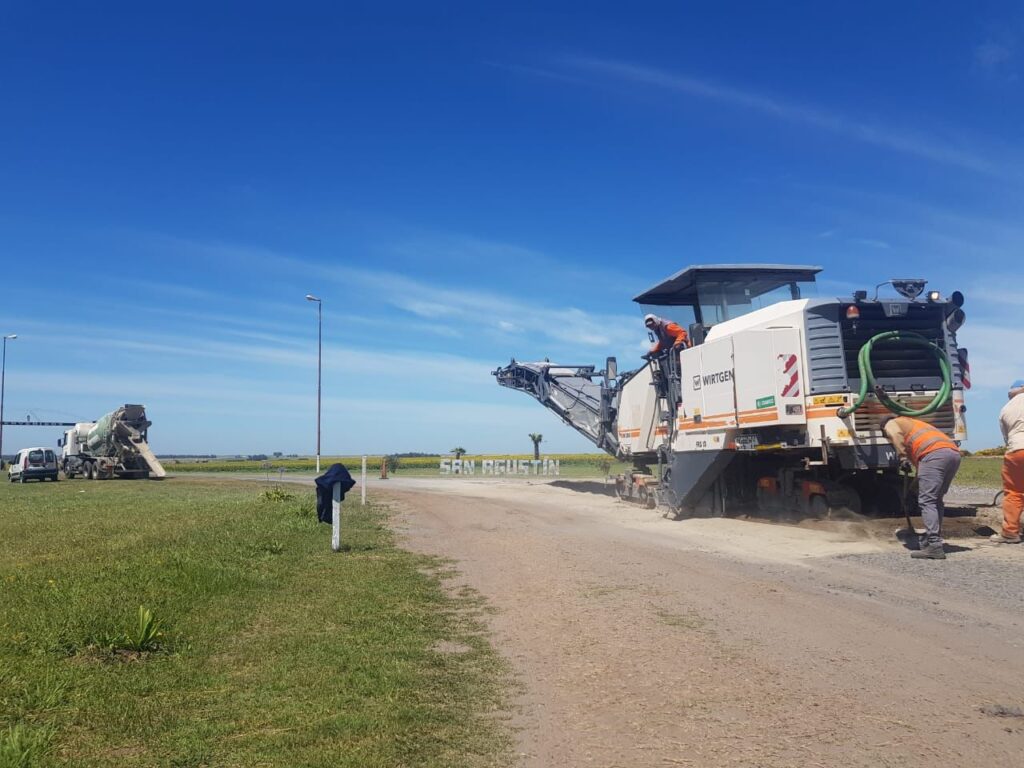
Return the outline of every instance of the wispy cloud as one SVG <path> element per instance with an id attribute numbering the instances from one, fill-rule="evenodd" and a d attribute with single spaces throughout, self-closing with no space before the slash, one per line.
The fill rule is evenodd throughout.
<path id="1" fill-rule="evenodd" d="M 988 389 L 1000 392 L 1005 392 L 1011 382 L 1024 376 L 1024 348 L 1021 344 L 1021 334 L 1011 325 L 1004 326 L 993 324 L 968 322 L 958 334 L 958 342 L 969 349 L 973 386 L 978 389 Z"/>
<path id="2" fill-rule="evenodd" d="M 991 40 L 987 40 L 975 48 L 975 63 L 982 69 L 986 71 L 992 72 L 1011 61 L 1013 57 L 1012 49 L 1007 45 Z"/>
<path id="3" fill-rule="evenodd" d="M 819 108 L 685 74 L 629 62 L 610 59 L 572 56 L 560 59 L 561 65 L 571 70 L 659 88 L 763 114 L 778 120 L 804 125 L 885 149 L 943 164 L 985 174 L 998 174 L 1002 172 L 1001 166 L 989 158 L 967 147 L 954 145 L 922 132 L 895 128 L 851 118 Z"/>
<path id="4" fill-rule="evenodd" d="M 176 240 L 177 247 L 190 249 L 216 259 L 230 259 L 252 266 L 257 264 L 285 272 L 300 272 L 312 279 L 329 280 L 350 290 L 357 289 L 362 295 L 375 297 L 380 302 L 429 320 L 443 320 L 457 324 L 444 333 L 437 326 L 436 333 L 456 337 L 459 327 L 472 327 L 476 332 L 508 333 L 501 323 L 511 323 L 524 332 L 562 343 L 614 349 L 631 348 L 639 332 L 639 319 L 626 315 L 595 313 L 573 306 L 554 306 L 490 290 L 446 286 L 393 272 L 314 262 L 260 248 L 249 249 L 235 244 L 193 242 Z M 518 263 L 541 258 L 537 252 L 516 246 L 466 238 L 456 238 L 433 245 L 442 253 L 452 255 L 451 248 L 458 246 L 470 249 L 461 253 L 465 257 L 475 254 Z M 424 255 L 428 246 L 418 243 L 410 253 Z M 536 273 L 553 279 L 550 270 Z M 395 247 L 413 249 L 413 244 Z"/>
<path id="5" fill-rule="evenodd" d="M 310 339 L 279 334 L 247 334 L 252 343 L 186 335 L 146 332 L 133 333 L 125 328 L 23 320 L 21 324 L 37 345 L 53 344 L 65 348 L 70 344 L 76 351 L 97 350 L 133 352 L 173 369 L 177 361 L 193 359 L 215 361 L 212 370 L 219 370 L 229 363 L 258 365 L 265 372 L 268 365 L 283 372 L 315 369 L 318 356 Z M 495 362 L 443 352 L 406 351 L 357 347 L 341 344 L 325 343 L 323 347 L 323 365 L 326 369 L 388 383 L 404 376 L 441 382 L 491 386 L 489 372 Z"/>
<path id="6" fill-rule="evenodd" d="M 1016 51 L 1016 40 L 1004 34 L 1002 39 L 989 38 L 974 48 L 974 70 L 988 78 L 1013 82 L 1017 80 L 1018 76 L 1015 65 Z"/>
<path id="7" fill-rule="evenodd" d="M 433 263 L 449 265 L 462 265 L 468 272 L 484 269 L 489 276 L 489 282 L 500 284 L 504 278 L 520 279 L 525 275 L 540 275 L 550 284 L 563 282 L 579 290 L 602 291 L 611 285 L 628 287 L 638 279 L 635 271 L 614 269 L 597 263 L 589 263 L 586 269 L 580 269 L 578 263 L 555 257 L 537 248 L 464 234 L 419 233 L 382 247 L 383 251 L 401 256 L 419 263 Z M 645 286 L 636 284 L 638 290 Z"/>
<path id="8" fill-rule="evenodd" d="M 637 335 L 637 320 L 623 315 L 599 315 L 574 307 L 550 307 L 488 291 L 444 287 L 392 273 L 337 267 L 331 269 L 336 279 L 349 283 L 355 282 L 370 287 L 395 306 L 424 317 L 450 317 L 478 328 L 507 331 L 510 323 L 519 329 L 562 342 L 588 346 L 609 347 L 627 344 Z"/>
<path id="9" fill-rule="evenodd" d="M 876 249 L 885 250 L 891 249 L 891 244 L 884 240 L 868 238 L 850 238 L 848 242 L 852 244 Z"/>

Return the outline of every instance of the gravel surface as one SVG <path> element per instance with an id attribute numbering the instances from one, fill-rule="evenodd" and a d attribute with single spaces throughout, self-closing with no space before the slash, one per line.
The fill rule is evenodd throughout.
<path id="1" fill-rule="evenodd" d="M 841 559 L 886 573 L 903 584 L 913 583 L 932 589 L 958 590 L 974 595 L 979 599 L 1001 606 L 1009 615 L 1024 618 L 1024 546 L 979 544 L 977 550 L 955 551 L 958 547 L 954 541 L 945 561 L 920 561 L 910 558 L 906 552 L 900 551 L 879 553 L 842 555 Z"/>
<path id="2" fill-rule="evenodd" d="M 973 486 L 953 485 L 947 495 L 947 502 L 953 503 L 962 502 L 983 505 L 991 505 L 994 498 L 1000 489 L 996 488 L 980 486 Z M 1000 499 L 998 503 L 1001 503 L 1001 496 Z"/>

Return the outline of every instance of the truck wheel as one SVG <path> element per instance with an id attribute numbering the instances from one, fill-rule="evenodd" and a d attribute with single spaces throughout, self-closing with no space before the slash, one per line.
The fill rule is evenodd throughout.
<path id="1" fill-rule="evenodd" d="M 95 465 L 91 462 L 86 464 L 85 471 L 85 475 L 87 479 L 92 480 L 97 479 L 97 474 Z"/>

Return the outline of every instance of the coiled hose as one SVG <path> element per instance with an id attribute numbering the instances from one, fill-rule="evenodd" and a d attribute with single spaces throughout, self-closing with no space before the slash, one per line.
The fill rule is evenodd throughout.
<path id="1" fill-rule="evenodd" d="M 860 389 L 855 401 L 851 406 L 838 409 L 837 415 L 841 418 L 848 416 L 860 408 L 867 399 L 869 391 L 873 391 L 881 403 L 891 412 L 899 416 L 923 416 L 934 412 L 948 401 L 952 391 L 951 370 L 947 357 L 943 349 L 933 342 L 918 333 L 903 331 L 887 331 L 873 336 L 862 346 L 858 354 L 858 364 L 860 376 Z M 919 347 L 926 348 L 933 353 L 939 363 L 942 379 L 942 385 L 939 391 L 928 404 L 918 409 L 911 408 L 894 400 L 883 390 L 877 386 L 871 363 L 871 353 L 876 344 L 897 341 Z"/>

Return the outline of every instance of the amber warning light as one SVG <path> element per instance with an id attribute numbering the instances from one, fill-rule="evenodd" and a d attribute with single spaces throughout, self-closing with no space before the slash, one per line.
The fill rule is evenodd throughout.
<path id="1" fill-rule="evenodd" d="M 854 305 L 849 305 L 846 310 L 846 318 L 849 320 L 857 320 L 860 316 L 860 312 L 858 307 Z"/>

